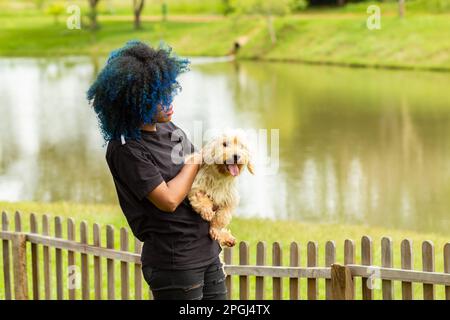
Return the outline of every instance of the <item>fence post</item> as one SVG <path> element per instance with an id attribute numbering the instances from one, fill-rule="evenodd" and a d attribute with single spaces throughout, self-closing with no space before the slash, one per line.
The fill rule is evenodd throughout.
<path id="1" fill-rule="evenodd" d="M 373 265 L 372 244 L 372 239 L 368 236 L 363 236 L 361 240 L 361 263 L 362 265 L 371 266 Z M 365 300 L 373 300 L 373 292 L 372 288 L 368 285 L 369 281 L 373 281 L 371 279 L 366 277 L 362 277 L 362 282 L 361 280 L 362 286 L 362 299 Z"/>
<path id="2" fill-rule="evenodd" d="M 325 264 L 327 267 L 331 267 L 336 261 L 335 262 L 336 251 L 335 242 L 333 241 L 328 241 L 326 242 L 325 251 Z M 326 286 L 326 300 L 331 300 L 332 298 L 332 293 L 331 282 L 330 278 L 325 280 Z"/>
<path id="3" fill-rule="evenodd" d="M 231 265 L 233 260 L 233 254 L 232 247 L 225 247 L 223 253 L 224 251 L 224 264 L 227 265 Z M 231 275 L 227 275 L 225 281 L 227 289 L 227 298 L 228 300 L 232 300 L 233 295 L 232 297 L 233 285 Z"/>
<path id="4" fill-rule="evenodd" d="M 444 272 L 446 273 L 450 273 L 450 243 L 446 243 L 444 246 Z M 445 288 L 445 292 L 446 300 L 450 300 L 450 286 L 446 286 Z"/>
<path id="5" fill-rule="evenodd" d="M 249 300 L 249 277 L 247 276 L 239 276 L 239 294 L 240 300 Z M 244 241 L 241 241 L 239 245 L 239 264 L 242 265 L 248 265 L 249 263 L 249 246 L 248 242 Z"/>
<path id="6" fill-rule="evenodd" d="M 26 235 L 21 233 L 13 234 L 12 242 L 13 264 L 14 284 L 15 300 L 28 300 L 27 274 L 26 273 Z"/>
<path id="7" fill-rule="evenodd" d="M 331 264 L 331 277 L 332 299 L 335 300 L 354 300 L 354 287 L 352 275 L 349 267 L 336 264 Z"/>
<path id="8" fill-rule="evenodd" d="M 431 272 L 435 272 L 435 256 L 434 245 L 432 241 L 424 241 L 422 244 L 422 257 L 423 271 Z M 424 300 L 435 300 L 435 288 L 433 284 L 423 283 L 423 296 Z"/>
<path id="9" fill-rule="evenodd" d="M 317 242 L 313 241 L 309 241 L 307 245 L 307 267 L 317 267 L 318 261 L 318 246 Z M 308 278 L 307 281 L 307 299 L 310 300 L 317 300 L 318 298 L 318 282 L 316 278 Z"/>
<path id="10" fill-rule="evenodd" d="M 3 267 L 3 275 L 5 295 L 5 300 L 12 300 L 11 287 L 10 264 L 10 245 L 8 240 L 2 240 L 2 245 Z M 2 214 L 2 231 L 8 231 L 9 227 L 9 221 L 7 213 L 3 211 Z"/>
<path id="11" fill-rule="evenodd" d="M 257 243 L 257 245 L 256 264 L 258 265 L 265 266 L 266 264 L 266 244 L 263 240 Z M 265 294 L 265 292 L 264 277 L 262 277 L 256 276 L 255 282 L 255 296 L 256 300 L 264 300 Z"/>

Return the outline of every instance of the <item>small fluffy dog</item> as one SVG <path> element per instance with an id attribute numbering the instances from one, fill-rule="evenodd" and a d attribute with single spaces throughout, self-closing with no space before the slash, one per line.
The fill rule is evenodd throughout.
<path id="1" fill-rule="evenodd" d="M 251 161 L 248 147 L 244 141 L 238 133 L 228 133 L 220 136 L 209 142 L 202 150 L 203 162 L 190 190 L 188 197 L 193 208 L 205 220 L 210 222 L 210 234 L 211 238 L 218 241 L 221 245 L 230 247 L 234 246 L 236 241 L 229 230 L 226 229 L 230 222 L 232 217 L 232 213 L 239 203 L 239 196 L 235 184 L 235 179 L 246 166 L 250 173 L 254 175 L 254 168 Z"/>

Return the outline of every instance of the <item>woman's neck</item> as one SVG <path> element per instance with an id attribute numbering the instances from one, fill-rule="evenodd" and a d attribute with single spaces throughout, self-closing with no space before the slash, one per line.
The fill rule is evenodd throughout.
<path id="1" fill-rule="evenodd" d="M 146 131 L 156 131 L 156 123 L 154 124 L 145 124 L 141 126 L 141 130 Z"/>

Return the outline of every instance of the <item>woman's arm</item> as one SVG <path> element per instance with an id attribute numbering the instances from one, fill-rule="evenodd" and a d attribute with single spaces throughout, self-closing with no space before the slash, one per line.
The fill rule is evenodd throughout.
<path id="1" fill-rule="evenodd" d="M 174 212 L 178 206 L 185 198 L 190 190 L 201 163 L 201 155 L 195 154 L 187 159 L 186 163 L 178 174 L 171 180 L 167 183 L 164 181 L 149 193 L 147 197 L 158 209 L 168 212 Z"/>

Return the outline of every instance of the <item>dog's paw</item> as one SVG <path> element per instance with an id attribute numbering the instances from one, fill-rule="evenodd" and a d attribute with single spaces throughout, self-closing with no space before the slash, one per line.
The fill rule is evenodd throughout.
<path id="1" fill-rule="evenodd" d="M 210 236 L 213 240 L 219 240 L 220 236 L 221 233 L 219 229 L 214 228 L 210 228 L 209 232 Z"/>
<path id="2" fill-rule="evenodd" d="M 236 239 L 234 237 L 231 237 L 227 238 L 221 241 L 221 245 L 223 246 L 230 247 L 234 247 L 236 244 Z"/>
<path id="3" fill-rule="evenodd" d="M 215 214 L 215 210 L 214 212 L 212 208 L 203 208 L 201 214 L 200 214 L 203 219 L 207 221 L 211 221 L 214 218 Z"/>
<path id="4" fill-rule="evenodd" d="M 236 242 L 236 238 L 232 236 L 232 235 L 229 230 L 223 230 L 221 234 L 221 240 L 220 242 L 222 246 L 232 247 L 235 246 Z"/>

